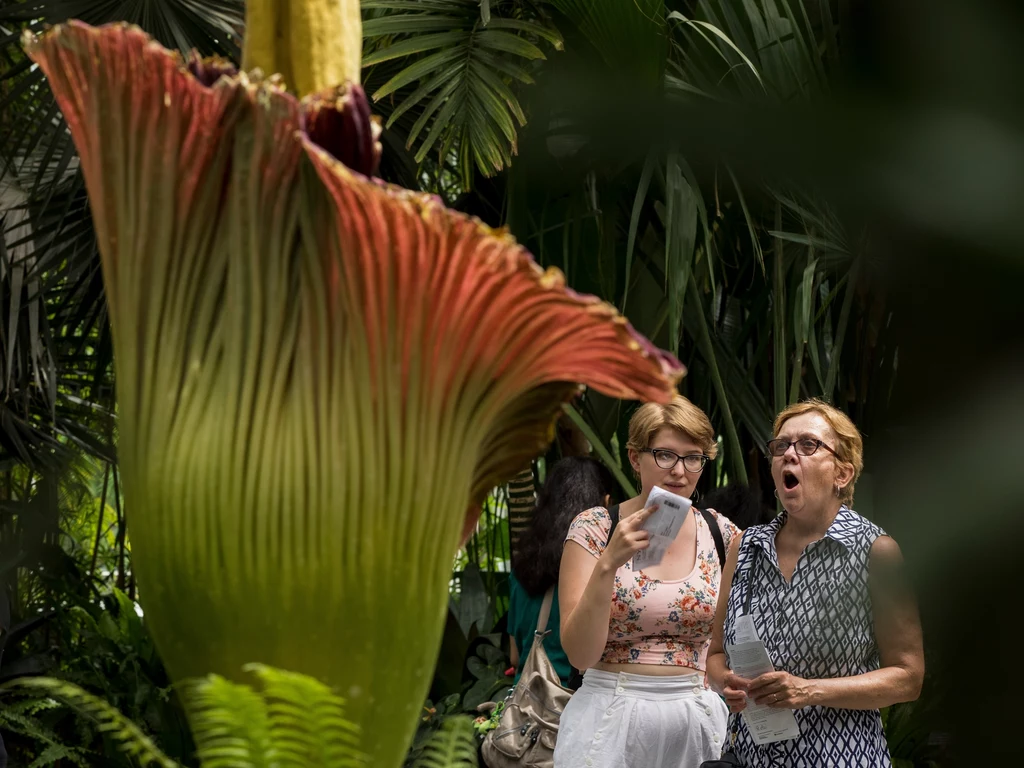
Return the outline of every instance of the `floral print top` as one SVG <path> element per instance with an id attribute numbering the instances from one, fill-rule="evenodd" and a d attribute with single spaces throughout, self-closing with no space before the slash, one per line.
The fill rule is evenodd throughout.
<path id="1" fill-rule="evenodd" d="M 702 515 L 694 509 L 697 532 L 697 553 L 693 569 L 685 578 L 674 580 L 658 580 L 650 578 L 642 571 L 633 571 L 631 560 L 618 569 L 615 576 L 608 636 L 601 662 L 684 666 L 704 671 L 721 578 L 721 568 L 713 537 Z M 611 519 L 605 507 L 595 507 L 578 515 L 570 527 L 566 540 L 576 542 L 596 558 L 601 556 L 608 543 Z M 739 531 L 730 521 L 713 510 L 709 510 L 718 522 L 727 550 L 732 539 Z"/>

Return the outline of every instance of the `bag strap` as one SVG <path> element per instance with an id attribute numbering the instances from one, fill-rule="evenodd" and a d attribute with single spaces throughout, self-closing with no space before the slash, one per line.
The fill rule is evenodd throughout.
<path id="1" fill-rule="evenodd" d="M 719 525 L 713 514 L 709 510 L 705 509 L 700 511 L 709 528 L 714 541 L 720 564 L 720 567 L 724 570 L 727 554 L 724 539 Z M 617 504 L 608 509 L 609 516 L 611 520 L 611 524 L 608 536 L 609 543 L 615 529 L 619 522 L 619 506 Z"/>
<path id="2" fill-rule="evenodd" d="M 713 514 L 707 508 L 700 511 L 708 526 L 715 543 L 721 569 L 724 571 L 726 560 L 726 549 L 723 536 L 719 525 Z"/>
<path id="3" fill-rule="evenodd" d="M 611 522 L 611 524 L 608 535 L 608 543 L 610 543 L 611 538 L 619 522 L 620 517 L 619 514 L 619 505 L 617 504 L 609 508 L 608 512 Z"/>
<path id="4" fill-rule="evenodd" d="M 746 587 L 746 592 L 744 602 L 743 615 L 750 615 L 750 609 L 753 587 L 755 581 L 751 572 L 757 565 L 758 560 L 756 558 L 747 565 L 745 576 L 747 582 Z M 732 587 L 735 588 L 735 575 Z M 741 548 L 743 542 L 741 537 Z M 746 532 L 741 535 L 745 536 Z"/>
<path id="5" fill-rule="evenodd" d="M 549 620 L 551 607 L 553 601 L 554 585 L 547 590 L 543 599 L 538 619 L 538 623 L 535 633 L 542 636 L 547 630 L 547 625 Z"/>
<path id="6" fill-rule="evenodd" d="M 725 571 L 725 539 L 722 538 L 722 528 L 718 523 L 713 514 L 706 509 L 701 509 L 700 513 L 708 524 L 708 526 L 711 530 L 711 535 L 715 542 L 715 548 L 718 553 L 718 563 Z M 608 541 L 611 542 L 611 536 L 615 531 L 615 527 L 618 523 L 618 505 L 616 504 L 608 509 L 608 515 L 611 519 L 611 526 L 608 530 Z"/>

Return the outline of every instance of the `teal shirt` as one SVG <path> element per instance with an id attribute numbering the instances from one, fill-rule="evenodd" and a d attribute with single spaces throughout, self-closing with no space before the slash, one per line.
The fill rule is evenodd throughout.
<path id="1" fill-rule="evenodd" d="M 515 577 L 514 573 L 510 573 L 508 581 L 510 598 L 508 616 L 508 632 L 514 639 L 520 655 L 520 659 L 515 679 L 517 683 L 533 640 L 544 595 L 530 596 Z M 544 641 L 544 648 L 556 672 L 560 677 L 563 685 L 567 685 L 571 676 L 571 665 L 560 643 L 560 619 L 557 586 L 554 593 L 550 615 L 547 627 L 550 631 Z"/>

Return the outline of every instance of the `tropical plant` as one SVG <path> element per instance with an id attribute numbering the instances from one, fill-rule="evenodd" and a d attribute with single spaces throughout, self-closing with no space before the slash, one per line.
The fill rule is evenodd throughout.
<path id="1" fill-rule="evenodd" d="M 367 0 L 361 5 L 370 14 L 364 23 L 364 35 L 370 42 L 363 61 L 369 79 L 378 74 L 374 69 L 386 63 L 387 78 L 371 95 L 386 112 L 388 130 L 406 115 L 407 130 L 402 131 L 408 149 L 416 145 L 415 162 L 422 163 L 431 152 L 441 163 L 451 157 L 464 188 L 471 185 L 473 164 L 486 176 L 508 168 L 517 149 L 517 132 L 527 121 L 516 92 L 517 86 L 533 83 L 534 63 L 545 58 L 540 42 L 561 50 L 562 39 L 543 12 L 542 3 L 501 0 Z"/>
<path id="2" fill-rule="evenodd" d="M 41 674 L 56 675 L 97 695 L 134 721 L 143 732 L 159 741 L 162 750 L 177 760 L 188 763 L 195 748 L 180 704 L 133 599 L 113 585 L 125 581 L 134 588 L 128 547 L 120 548 L 121 517 L 107 506 L 108 527 L 100 529 L 101 490 L 80 478 L 80 486 L 72 485 L 73 472 L 64 473 L 59 503 L 61 536 L 43 550 L 46 554 L 37 567 L 19 570 L 12 613 L 14 626 L 2 636 L 5 646 L 0 681 Z M 66 706 L 43 707 L 6 700 L 3 709 L 18 714 L 21 703 L 33 709 L 4 731 L 13 764 L 27 764 L 41 758 L 79 758 L 91 764 L 111 747 L 105 734 Z M 114 752 L 104 763 L 112 768 L 131 765 L 127 758 L 119 760 Z M 40 519 L 42 515 L 25 513 L 25 519 Z"/>
<path id="3" fill-rule="evenodd" d="M 61 706 L 58 702 L 51 700 L 40 700 L 33 697 L 14 701 L 9 695 L 0 711 L 0 728 L 10 739 L 12 735 L 30 741 L 34 748 L 31 761 L 25 759 L 24 764 L 34 768 L 53 765 L 62 760 L 68 765 L 80 766 L 85 768 L 89 765 L 87 751 L 80 747 L 67 744 L 59 735 L 42 720 L 40 714 Z M 9 743 L 6 746 L 10 757 L 12 748 Z"/>
<path id="4" fill-rule="evenodd" d="M 643 333 L 693 362 L 685 393 L 704 408 L 723 432 L 723 469 L 703 482 L 734 480 L 758 483 L 766 468 L 760 458 L 773 412 L 790 401 L 812 395 L 824 396 L 846 407 L 868 433 L 884 415 L 893 380 L 895 345 L 889 335 L 890 311 L 880 290 L 868 238 L 847 231 L 834 210 L 817 195 L 780 179 L 748 178 L 739 159 L 710 158 L 667 130 L 648 143 L 647 123 L 665 120 L 651 105 L 669 114 L 743 104 L 784 105 L 809 101 L 829 92 L 831 76 L 843 63 L 838 26 L 830 4 L 752 0 L 741 5 L 723 0 L 617 2 L 613 0 L 551 0 L 538 15 L 560 31 L 565 50 L 536 67 L 537 86 L 519 92 L 519 103 L 528 122 L 519 143 L 522 156 L 506 175 L 462 195 L 457 204 L 475 210 L 499 210 L 496 223 L 505 223 L 546 264 L 557 265 L 578 288 L 604 296 L 624 310 Z M 576 408 L 595 449 L 617 469 L 622 463 L 629 412 L 621 403 L 590 393 Z M 408 52 L 390 76 L 413 86 L 428 55 Z M 427 38 L 430 31 L 409 29 L 400 50 L 415 51 L 415 36 Z M 383 36 L 373 42 L 374 55 L 381 60 L 394 42 Z M 375 25 L 408 12 L 382 8 Z M 443 15 L 456 3 L 436 0 L 432 13 Z M 383 99 L 377 105 L 386 115 L 394 107 Z M 623 489 L 632 490 L 629 478 L 620 472 Z"/>
<path id="5" fill-rule="evenodd" d="M 316 765 L 340 768 L 357 768 L 368 763 L 358 747 L 359 730 L 344 717 L 344 701 L 324 685 L 309 677 L 254 664 L 244 670 L 259 683 L 258 687 L 229 681 L 216 675 L 188 682 L 185 695 L 189 700 L 201 768 L 260 768 L 264 766 L 299 768 Z M 108 735 L 114 747 L 138 765 L 162 768 L 181 768 L 180 764 L 167 756 L 133 721 L 108 702 L 71 683 L 53 678 L 33 677 L 6 683 L 4 690 L 43 696 L 43 704 L 58 700 L 96 723 L 97 730 Z M 63 749 L 71 760 L 80 760 L 84 755 L 82 750 L 69 749 L 56 742 L 54 752 Z M 32 734 L 45 743 L 51 738 L 44 730 Z"/>
<path id="6" fill-rule="evenodd" d="M 155 765 L 161 768 L 178 768 L 176 763 L 165 756 L 137 725 L 104 700 L 66 681 L 44 677 L 27 677 L 6 683 L 2 688 L 19 692 L 31 692 L 64 702 L 86 717 L 93 719 L 100 731 L 108 734 L 120 750 L 143 766 Z"/>
<path id="7" fill-rule="evenodd" d="M 238 58 L 237 31 L 243 26 L 243 0 L 170 0 L 156 4 L 85 3 L 75 0 L 2 1 L 0 9 L 0 301 L 0 471 L 19 463 L 39 470 L 62 458 L 61 446 L 71 443 L 108 460 L 113 458 L 108 410 L 113 396 L 110 338 L 95 233 L 77 154 L 65 122 L 42 71 L 21 50 L 21 34 L 26 31 L 37 32 L 72 17 L 94 25 L 116 22 L 138 23 L 163 44 L 187 52 L 194 48 L 204 54 Z"/>
<path id="8" fill-rule="evenodd" d="M 77 153 L 44 74 L 25 55 L 20 45 L 23 31 L 40 31 L 73 15 L 96 25 L 120 20 L 140 24 L 167 45 L 236 57 L 235 31 L 242 27 L 242 0 L 171 0 L 157 4 L 82 3 L 76 0 L 39 0 L 30 3 L 5 0 L 0 3 L 0 606 L 10 602 L 11 625 L 0 632 L 0 679 L 39 673 L 66 674 L 121 704 L 150 727 L 158 724 L 169 748 L 176 750 L 179 734 L 190 745 L 187 729 L 175 725 L 173 697 L 149 694 L 161 688 L 162 666 L 150 647 L 134 645 L 138 637 L 107 638 L 103 633 L 121 621 L 112 600 L 104 596 L 113 585 L 134 597 L 135 588 L 114 451 L 112 350 L 95 236 Z M 38 713 L 39 722 L 69 744 L 96 748 L 96 733 L 81 733 L 80 722 L 63 706 Z M 61 758 L 59 744 L 44 741 L 26 762 Z M 84 616 L 95 624 L 85 630 Z M 19 738 L 8 736 L 13 749 Z"/>
<path id="9" fill-rule="evenodd" d="M 414 763 L 412 768 L 474 768 L 478 765 L 477 756 L 478 743 L 471 718 L 464 716 L 454 716 L 445 719 L 440 728 L 433 733 L 426 742 L 420 755 Z"/>
<path id="10" fill-rule="evenodd" d="M 217 673 L 232 679 L 253 660 L 314 675 L 345 693 L 373 765 L 398 765 L 409 741 L 440 639 L 452 556 L 475 525 L 483 497 L 545 446 L 562 403 L 577 393 L 576 379 L 616 396 L 661 400 L 669 396 L 682 367 L 634 333 L 612 307 L 568 291 L 557 272 L 540 270 L 508 236 L 444 209 L 436 200 L 368 180 L 380 153 L 360 87 L 336 82 L 361 37 L 351 5 L 309 0 L 288 10 L 250 6 L 244 75 L 222 59 L 190 58 L 186 67 L 136 29 L 68 24 L 26 39 L 27 52 L 47 75 L 79 151 L 103 264 L 118 386 L 120 468 L 133 525 L 133 558 L 151 632 L 175 679 Z M 314 91 L 301 102 L 285 90 L 286 83 L 304 83 Z M 560 336 L 539 338 L 536 329 L 559 326 Z M 302 36 L 318 36 L 309 58 Z M 261 78 L 255 69 L 288 74 Z"/>

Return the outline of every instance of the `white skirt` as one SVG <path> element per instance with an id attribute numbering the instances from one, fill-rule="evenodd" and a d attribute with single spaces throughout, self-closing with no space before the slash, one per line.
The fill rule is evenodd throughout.
<path id="1" fill-rule="evenodd" d="M 582 686 L 570 699 L 560 718 L 554 761 L 555 768 L 697 768 L 702 761 L 720 758 L 727 733 L 728 710 L 723 700 L 712 691 L 704 688 L 702 676 L 698 673 L 676 676 L 649 676 L 624 673 L 617 674 L 591 669 L 585 673 Z"/>

